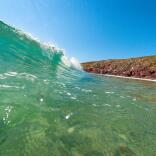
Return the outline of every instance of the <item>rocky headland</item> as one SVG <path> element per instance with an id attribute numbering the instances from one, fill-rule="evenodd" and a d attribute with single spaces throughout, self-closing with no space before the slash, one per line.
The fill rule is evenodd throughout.
<path id="1" fill-rule="evenodd" d="M 85 71 L 100 74 L 105 74 L 119 76 L 132 77 L 137 78 L 152 79 L 156 79 L 156 56 L 145 56 L 147 57 L 143 57 L 124 59 L 113 59 L 109 60 L 95 61 L 91 62 L 81 63 L 82 66 Z"/>

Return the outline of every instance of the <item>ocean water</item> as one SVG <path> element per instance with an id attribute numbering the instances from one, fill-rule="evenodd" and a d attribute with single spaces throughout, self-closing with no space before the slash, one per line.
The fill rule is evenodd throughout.
<path id="1" fill-rule="evenodd" d="M 0 22 L 0 156 L 156 156 L 156 83 L 152 82 L 114 78 L 85 73 L 80 69 L 79 64 L 67 59 L 62 50 L 47 44 L 43 44 L 22 32 L 12 27 Z"/>

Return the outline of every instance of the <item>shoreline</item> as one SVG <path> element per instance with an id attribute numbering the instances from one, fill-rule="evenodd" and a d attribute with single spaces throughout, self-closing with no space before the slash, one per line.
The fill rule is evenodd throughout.
<path id="1" fill-rule="evenodd" d="M 143 81 L 156 82 L 156 80 L 154 79 L 152 79 L 141 78 L 131 77 L 121 76 L 115 75 L 103 74 L 99 74 L 95 73 L 95 74 L 104 76 L 109 77 L 123 78 L 126 79 L 139 80 Z"/>
<path id="2" fill-rule="evenodd" d="M 81 63 L 82 66 L 85 71 L 88 72 L 100 74 L 107 76 L 122 78 L 132 79 L 137 80 L 142 80 L 147 81 L 156 82 L 156 55 L 152 55 L 154 56 L 149 56 L 133 58 L 123 59 L 112 59 L 106 60 L 96 61 Z"/>

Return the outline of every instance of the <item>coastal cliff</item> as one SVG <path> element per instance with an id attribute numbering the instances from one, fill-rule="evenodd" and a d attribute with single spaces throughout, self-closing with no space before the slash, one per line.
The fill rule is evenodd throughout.
<path id="1" fill-rule="evenodd" d="M 106 74 L 120 76 L 132 77 L 141 78 L 152 79 L 156 79 L 156 56 L 145 56 L 147 57 L 143 57 L 124 59 L 115 59 L 99 61 L 90 62 L 82 63 L 81 64 L 83 68 L 86 72 L 89 72 L 101 74 Z"/>

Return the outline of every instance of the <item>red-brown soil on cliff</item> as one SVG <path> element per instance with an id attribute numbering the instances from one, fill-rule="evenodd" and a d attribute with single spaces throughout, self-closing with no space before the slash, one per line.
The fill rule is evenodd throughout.
<path id="1" fill-rule="evenodd" d="M 152 79 L 156 79 L 156 56 L 147 56 L 145 57 L 134 58 L 124 59 L 117 59 L 109 60 L 97 61 L 91 62 L 81 63 L 82 66 L 85 71 L 95 73 L 102 74 L 106 74 L 122 76 L 132 77 L 143 78 Z"/>

